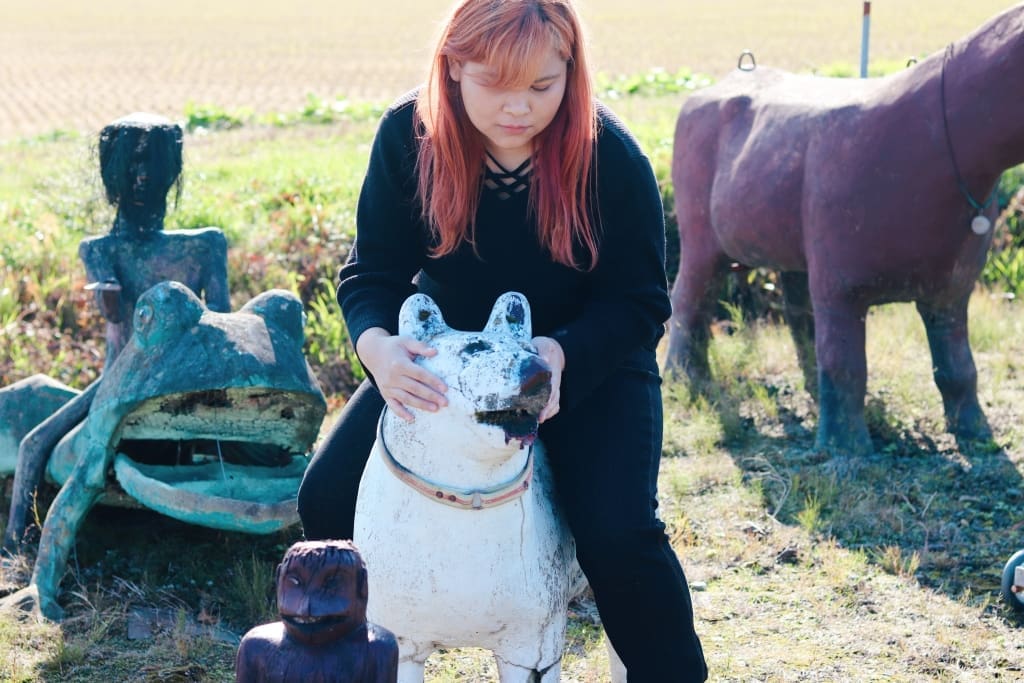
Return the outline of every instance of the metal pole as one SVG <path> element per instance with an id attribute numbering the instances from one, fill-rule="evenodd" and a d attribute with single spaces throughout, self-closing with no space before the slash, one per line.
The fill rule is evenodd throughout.
<path id="1" fill-rule="evenodd" d="M 870 26 L 870 14 L 871 4 L 870 0 L 865 0 L 863 4 L 863 18 L 862 39 L 860 69 L 860 78 L 867 78 L 868 61 Z"/>

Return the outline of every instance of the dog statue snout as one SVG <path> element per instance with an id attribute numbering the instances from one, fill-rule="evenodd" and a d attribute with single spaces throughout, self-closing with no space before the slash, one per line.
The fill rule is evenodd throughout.
<path id="1" fill-rule="evenodd" d="M 522 398 L 529 398 L 536 401 L 543 407 L 550 395 L 551 385 L 551 372 L 549 367 L 537 357 L 532 356 L 523 360 L 520 366 L 520 376 L 521 380 L 520 389 Z"/>

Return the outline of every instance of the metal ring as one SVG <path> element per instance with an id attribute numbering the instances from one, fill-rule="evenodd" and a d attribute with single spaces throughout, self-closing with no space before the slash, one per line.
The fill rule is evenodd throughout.
<path id="1" fill-rule="evenodd" d="M 748 49 L 744 49 L 739 58 L 737 68 L 744 71 L 752 71 L 756 69 L 756 61 L 753 52 Z M 745 58 L 749 58 L 749 65 L 744 65 Z"/>

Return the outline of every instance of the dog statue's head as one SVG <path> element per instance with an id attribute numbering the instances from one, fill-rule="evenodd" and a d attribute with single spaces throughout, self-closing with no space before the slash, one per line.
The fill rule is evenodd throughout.
<path id="1" fill-rule="evenodd" d="M 536 439 L 539 415 L 549 399 L 551 373 L 531 343 L 532 334 L 529 304 L 522 294 L 510 291 L 498 298 L 491 311 L 487 325 L 481 332 L 454 331 L 445 322 L 435 302 L 428 295 L 416 294 L 405 300 L 399 315 L 399 333 L 413 337 L 430 345 L 439 352 L 433 357 L 420 357 L 415 361 L 442 379 L 448 386 L 448 407 L 437 415 L 454 413 L 477 424 L 500 430 L 506 444 L 515 439 L 524 447 Z"/>

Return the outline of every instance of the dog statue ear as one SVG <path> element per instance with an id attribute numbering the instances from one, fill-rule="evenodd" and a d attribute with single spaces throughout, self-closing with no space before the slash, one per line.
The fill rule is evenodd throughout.
<path id="1" fill-rule="evenodd" d="M 420 292 L 411 296 L 403 303 L 399 315 L 399 334 L 409 336 L 424 342 L 450 330 L 444 320 L 440 310 L 434 301 L 428 296 Z"/>
<path id="2" fill-rule="evenodd" d="M 489 316 L 489 320 L 483 332 L 487 332 L 510 335 L 519 340 L 529 342 L 532 338 L 532 324 L 529 303 L 523 294 L 516 292 L 507 292 L 499 297 L 496 301 Z"/>

